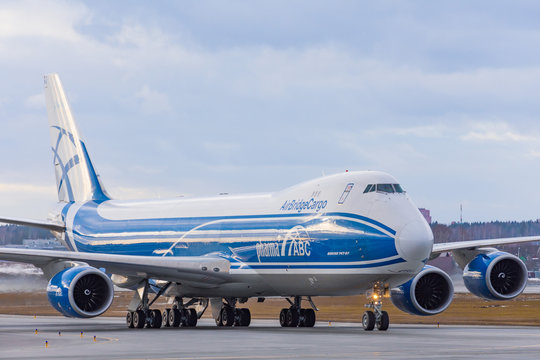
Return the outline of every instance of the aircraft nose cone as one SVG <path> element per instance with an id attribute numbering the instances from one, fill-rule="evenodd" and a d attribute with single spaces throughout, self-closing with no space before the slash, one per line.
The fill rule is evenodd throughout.
<path id="1" fill-rule="evenodd" d="M 401 230 L 396 238 L 400 252 L 404 259 L 408 261 L 421 261 L 429 257 L 431 253 L 433 244 L 433 235 L 431 229 L 425 221 L 421 220 L 416 220 L 405 225 Z"/>

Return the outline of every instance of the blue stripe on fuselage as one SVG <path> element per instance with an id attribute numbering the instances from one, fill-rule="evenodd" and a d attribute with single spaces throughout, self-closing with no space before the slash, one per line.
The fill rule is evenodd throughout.
<path id="1" fill-rule="evenodd" d="M 300 265 L 292 264 L 281 264 L 277 265 L 271 264 L 256 264 L 244 266 L 235 264 L 231 265 L 231 269 L 250 269 L 248 268 L 257 269 L 349 269 L 370 268 L 389 265 L 405 262 L 404 258 L 396 258 L 398 259 L 386 260 L 372 263 L 364 264 L 341 264 L 337 263 L 331 264 L 304 264 Z"/>
<path id="2" fill-rule="evenodd" d="M 387 226 L 369 218 L 350 213 L 249 215 L 241 216 L 166 218 L 119 220 L 110 220 L 102 218 L 97 212 L 98 202 L 89 202 L 79 209 L 74 219 L 73 234 L 79 251 L 140 255 L 155 255 L 198 256 L 212 254 L 235 257 L 244 262 L 280 262 L 293 264 L 297 262 L 333 262 L 370 261 L 388 258 L 397 255 L 394 237 L 395 231 Z M 166 251 L 172 247 L 171 253 Z"/>

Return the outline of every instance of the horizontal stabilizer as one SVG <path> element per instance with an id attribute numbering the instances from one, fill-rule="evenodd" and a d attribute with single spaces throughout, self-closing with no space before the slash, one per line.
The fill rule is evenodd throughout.
<path id="1" fill-rule="evenodd" d="M 22 218 L 0 217 L 0 223 L 4 223 L 20 225 L 33 227 L 42 228 L 53 231 L 61 232 L 65 231 L 65 225 L 56 223 L 50 221 L 42 220 L 24 219 Z"/>

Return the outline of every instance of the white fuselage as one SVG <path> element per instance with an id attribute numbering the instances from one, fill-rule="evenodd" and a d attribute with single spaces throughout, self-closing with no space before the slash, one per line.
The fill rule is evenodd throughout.
<path id="1" fill-rule="evenodd" d="M 427 223 L 405 192 L 383 191 L 388 184 L 398 184 L 394 177 L 381 172 L 366 171 L 342 173 L 309 181 L 275 193 L 252 195 L 229 195 L 207 198 L 182 198 L 154 201 L 122 201 L 108 200 L 101 202 L 71 203 L 63 207 L 56 216 L 66 223 L 66 232 L 62 240 L 67 247 L 76 251 L 155 256 L 195 256 L 216 255 L 231 261 L 230 276 L 223 284 L 208 286 L 198 283 L 180 282 L 168 291 L 184 296 L 248 297 L 253 296 L 326 295 L 345 295 L 363 292 L 377 282 L 393 287 L 410 279 L 422 269 L 432 249 L 433 236 Z M 364 192 L 372 185 L 380 184 L 379 188 Z M 160 280 L 175 281 L 172 277 Z"/>

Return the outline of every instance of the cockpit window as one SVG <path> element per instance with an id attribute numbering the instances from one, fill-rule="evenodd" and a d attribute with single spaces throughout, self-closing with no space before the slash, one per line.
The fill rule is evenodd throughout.
<path id="1" fill-rule="evenodd" d="M 395 191 L 395 192 L 399 193 L 403 193 L 405 192 L 402 188 L 400 184 L 393 184 Z"/>
<path id="2" fill-rule="evenodd" d="M 392 193 L 394 192 L 394 188 L 393 188 L 392 184 L 377 184 L 377 191 L 380 192 L 388 193 Z"/>
<path id="3" fill-rule="evenodd" d="M 405 192 L 401 186 L 402 185 L 396 184 L 370 184 L 365 188 L 364 193 L 374 192 L 391 193 L 403 193 Z"/>

